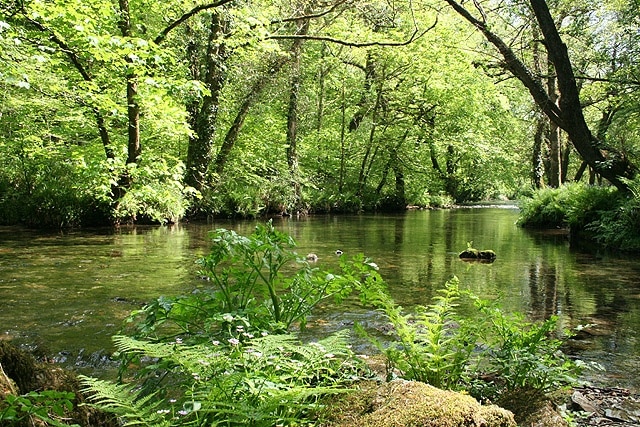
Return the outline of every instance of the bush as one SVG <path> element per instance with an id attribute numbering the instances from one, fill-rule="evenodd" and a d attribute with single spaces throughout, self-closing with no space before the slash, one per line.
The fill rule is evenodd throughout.
<path id="1" fill-rule="evenodd" d="M 574 238 L 579 236 L 595 241 L 604 246 L 629 251 L 640 251 L 640 182 L 637 178 L 635 181 L 626 181 L 630 189 L 630 194 L 623 194 L 611 187 L 597 187 L 578 184 L 567 185 L 557 189 L 543 189 L 536 192 L 531 196 L 521 200 L 521 212 L 518 224 L 525 227 L 569 227 Z"/>
<path id="2" fill-rule="evenodd" d="M 186 339 L 196 339 L 200 341 L 233 337 L 242 339 L 242 334 L 236 337 L 238 327 L 245 333 L 287 332 L 294 323 L 303 326 L 307 317 L 315 306 L 328 298 L 343 298 L 353 290 L 353 284 L 340 276 L 321 272 L 295 253 L 296 242 L 289 236 L 277 230 L 270 221 L 264 225 L 259 224 L 248 238 L 226 229 L 219 229 L 212 233 L 212 248 L 209 255 L 198 261 L 202 268 L 200 274 L 212 285 L 204 290 L 177 297 L 161 297 L 140 310 L 133 313 L 129 321 L 137 325 L 137 336 L 145 337 L 156 336 L 172 337 L 179 335 Z"/>
<path id="3" fill-rule="evenodd" d="M 265 335 L 242 342 L 232 338 L 222 342 L 215 341 L 199 345 L 186 345 L 178 340 L 170 343 L 153 343 L 121 336 L 115 338 L 117 349 L 124 353 L 147 357 L 154 362 L 141 366 L 137 381 L 120 385 L 107 381 L 84 377 L 85 390 L 98 407 L 118 415 L 128 425 L 177 426 L 210 426 L 215 425 L 238 426 L 312 425 L 321 407 L 318 403 L 319 396 L 347 391 L 345 385 L 353 381 L 361 370 L 347 344 L 347 335 L 342 333 L 314 343 L 302 344 L 290 335 Z"/>
<path id="4" fill-rule="evenodd" d="M 134 221 L 142 219 L 162 224 L 177 222 L 184 216 L 189 206 L 189 199 L 196 195 L 193 189 L 182 184 L 182 177 L 185 169 L 181 162 L 177 162 L 173 165 L 168 164 L 165 159 L 157 158 L 143 159 L 139 165 L 128 165 L 128 173 L 132 180 L 132 186 L 126 190 L 124 195 L 118 202 L 112 214 L 116 222 L 127 221 Z"/>
<path id="5" fill-rule="evenodd" d="M 595 241 L 605 246 L 630 251 L 640 251 L 640 178 L 636 178 L 636 180 L 627 182 L 632 193 L 626 198 L 620 197 L 618 203 L 600 211 L 600 216 L 586 226 L 586 230 L 591 233 Z"/>
<path id="6" fill-rule="evenodd" d="M 292 238 L 275 230 L 271 223 L 257 226 L 252 236 L 244 237 L 227 230 L 217 230 L 213 236 L 214 245 L 209 255 L 201 260 L 202 271 L 212 285 L 210 290 L 174 299 L 160 298 L 130 318 L 137 323 L 137 337 L 117 336 L 114 341 L 122 359 L 121 384 L 84 377 L 85 390 L 100 409 L 117 414 L 126 424 L 162 426 L 259 425 L 314 425 L 322 415 L 321 396 L 348 391 L 347 387 L 367 372 L 351 351 L 345 331 L 315 342 L 301 343 L 288 329 L 296 323 L 304 324 L 306 317 L 319 302 L 331 296 L 343 299 L 356 289 L 362 302 L 380 309 L 393 325 L 393 335 L 386 341 L 372 339 L 387 359 L 388 380 L 397 375 L 443 388 L 469 391 L 477 398 L 494 400 L 523 390 L 542 394 L 571 382 L 578 368 L 559 351 L 561 341 L 553 338 L 555 318 L 539 324 L 526 322 L 520 317 L 506 315 L 491 304 L 460 290 L 457 279 L 450 280 L 432 304 L 407 315 L 390 297 L 375 264 L 362 256 L 341 260 L 341 275 L 320 274 L 294 253 L 295 243 Z M 471 321 L 459 314 L 456 307 L 463 303 L 476 309 Z"/>
<path id="7" fill-rule="evenodd" d="M 618 204 L 619 198 L 618 192 L 613 187 L 603 187 L 591 186 L 577 183 L 565 185 L 559 188 L 545 188 L 534 192 L 532 196 L 521 199 L 520 203 L 521 211 L 518 224 L 524 227 L 570 227 L 576 230 L 582 230 L 589 224 L 597 218 L 600 212 Z"/>

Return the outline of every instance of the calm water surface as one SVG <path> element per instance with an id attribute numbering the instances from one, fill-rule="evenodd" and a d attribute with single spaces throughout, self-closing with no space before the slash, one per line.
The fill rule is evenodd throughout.
<path id="1" fill-rule="evenodd" d="M 640 389 L 640 265 L 640 258 L 602 252 L 572 250 L 561 233 L 535 232 L 520 229 L 514 225 L 518 212 L 508 208 L 471 208 L 439 211 L 412 211 L 402 215 L 319 216 L 300 219 L 274 219 L 274 226 L 296 238 L 299 255 L 313 252 L 319 255 L 318 268 L 329 270 L 337 266 L 336 248 L 346 255 L 364 253 L 377 263 L 397 302 L 408 308 L 416 304 L 428 304 L 435 293 L 452 276 L 458 276 L 462 286 L 485 298 L 501 297 L 506 310 L 523 312 L 533 319 L 542 319 L 554 314 L 559 314 L 563 328 L 592 323 L 591 333 L 575 343 L 571 351 L 584 360 L 599 362 L 607 369 L 607 373 L 590 375 L 589 379 L 599 384 Z M 221 221 L 207 224 L 187 224 L 168 227 L 143 227 L 58 233 L 46 233 L 10 228 L 0 228 L 0 337 L 37 347 L 58 361 L 80 368 L 92 369 L 106 360 L 111 349 L 110 336 L 117 332 L 126 314 L 157 296 L 185 293 L 208 284 L 198 278 L 196 260 L 209 252 L 209 230 L 224 227 L 249 235 L 257 221 Z M 310 321 L 309 334 L 319 334 L 350 326 L 356 321 L 375 327 L 383 321 L 378 315 L 356 306 L 338 307 L 327 305 L 319 310 Z M 458 253 L 466 248 L 469 241 L 478 249 L 493 249 L 499 257 L 493 264 L 472 264 L 458 260 Z"/>

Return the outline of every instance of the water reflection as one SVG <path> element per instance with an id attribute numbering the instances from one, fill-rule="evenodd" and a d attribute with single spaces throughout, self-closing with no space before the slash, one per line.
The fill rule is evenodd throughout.
<path id="1" fill-rule="evenodd" d="M 610 381 L 614 376 L 616 385 L 638 387 L 640 381 L 628 373 L 640 371 L 638 335 L 640 323 L 640 265 L 637 258 L 601 252 L 583 252 L 570 248 L 566 234 L 523 230 L 514 225 L 517 210 L 492 208 L 408 212 L 403 215 L 320 216 L 300 219 L 274 218 L 274 225 L 297 239 L 299 254 L 316 253 L 320 259 L 313 265 L 325 271 L 337 268 L 339 260 L 334 251 L 341 249 L 347 257 L 363 252 L 377 263 L 397 302 L 407 308 L 417 304 L 427 304 L 454 274 L 463 286 L 486 298 L 501 298 L 507 310 L 527 313 L 532 319 L 542 319 L 558 314 L 563 328 L 592 324 L 571 349 L 578 357 L 602 362 L 609 370 L 608 376 L 594 377 L 599 381 Z M 71 363 L 81 364 L 103 360 L 110 350 L 110 336 L 117 332 L 125 315 L 145 302 L 162 295 L 175 295 L 208 285 L 199 279 L 196 260 L 209 252 L 209 230 L 222 227 L 244 234 L 251 233 L 257 221 L 218 221 L 208 224 L 188 224 L 169 227 L 143 227 L 61 233 L 40 233 L 12 228 L 0 228 L 0 334 L 27 343 L 41 342 L 50 354 L 61 354 Z M 380 329 L 384 320 L 377 314 L 352 303 L 341 308 L 326 304 L 309 324 L 312 334 L 351 326 L 356 321 Z M 471 241 L 477 249 L 493 249 L 498 255 L 493 264 L 466 263 L 459 260 L 458 255 Z"/>

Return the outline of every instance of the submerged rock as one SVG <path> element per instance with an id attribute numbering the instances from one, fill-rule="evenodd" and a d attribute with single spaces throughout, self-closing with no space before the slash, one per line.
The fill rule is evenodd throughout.
<path id="1" fill-rule="evenodd" d="M 574 390 L 571 398 L 571 402 L 574 410 L 580 411 L 583 415 L 581 419 L 577 420 L 578 426 L 598 426 L 602 425 L 613 426 L 636 426 L 640 425 L 640 396 L 635 395 L 626 389 L 618 388 L 601 388 L 590 386 L 586 386 Z"/>
<path id="2" fill-rule="evenodd" d="M 397 427 L 414 426 L 437 427 L 516 427 L 513 414 L 506 410 L 493 405 L 482 405 L 471 396 L 460 393 L 438 389 L 424 383 L 399 379 L 386 383 L 372 383 L 349 395 L 336 405 L 332 405 L 332 412 L 335 417 L 329 425 L 335 427 Z"/>
<path id="3" fill-rule="evenodd" d="M 474 260 L 488 262 L 494 262 L 497 256 L 493 250 L 480 250 L 472 248 L 468 248 L 468 249 L 460 253 L 459 256 L 462 260 Z"/>

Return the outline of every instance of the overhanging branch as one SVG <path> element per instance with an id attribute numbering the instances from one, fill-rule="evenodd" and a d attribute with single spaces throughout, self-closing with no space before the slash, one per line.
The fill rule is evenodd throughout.
<path id="1" fill-rule="evenodd" d="M 538 105 L 552 121 L 561 127 L 565 127 L 563 121 L 560 109 L 549 97 L 544 88 L 522 61 L 520 61 L 512 49 L 496 34 L 492 32 L 486 22 L 475 17 L 463 6 L 455 0 L 446 0 L 447 3 L 460 15 L 480 31 L 491 44 L 499 51 L 503 58 L 505 67 L 526 87 Z"/>
<path id="2" fill-rule="evenodd" d="M 434 28 L 438 22 L 437 17 L 433 24 L 421 33 L 417 27 L 407 40 L 397 42 L 391 41 L 356 42 L 353 42 L 328 36 L 314 35 L 297 35 L 293 34 L 285 35 L 271 35 L 266 37 L 265 39 L 286 40 L 293 40 L 298 39 L 318 41 L 323 41 L 350 47 L 360 47 L 383 46 L 405 46 L 413 42 Z"/>
<path id="3" fill-rule="evenodd" d="M 179 18 L 174 21 L 161 32 L 154 40 L 155 43 L 158 44 L 162 43 L 169 33 L 171 31 L 177 27 L 181 24 L 200 12 L 210 9 L 218 7 L 231 2 L 233 0 L 219 0 L 219 1 L 212 3 L 197 6 L 185 13 Z"/>

